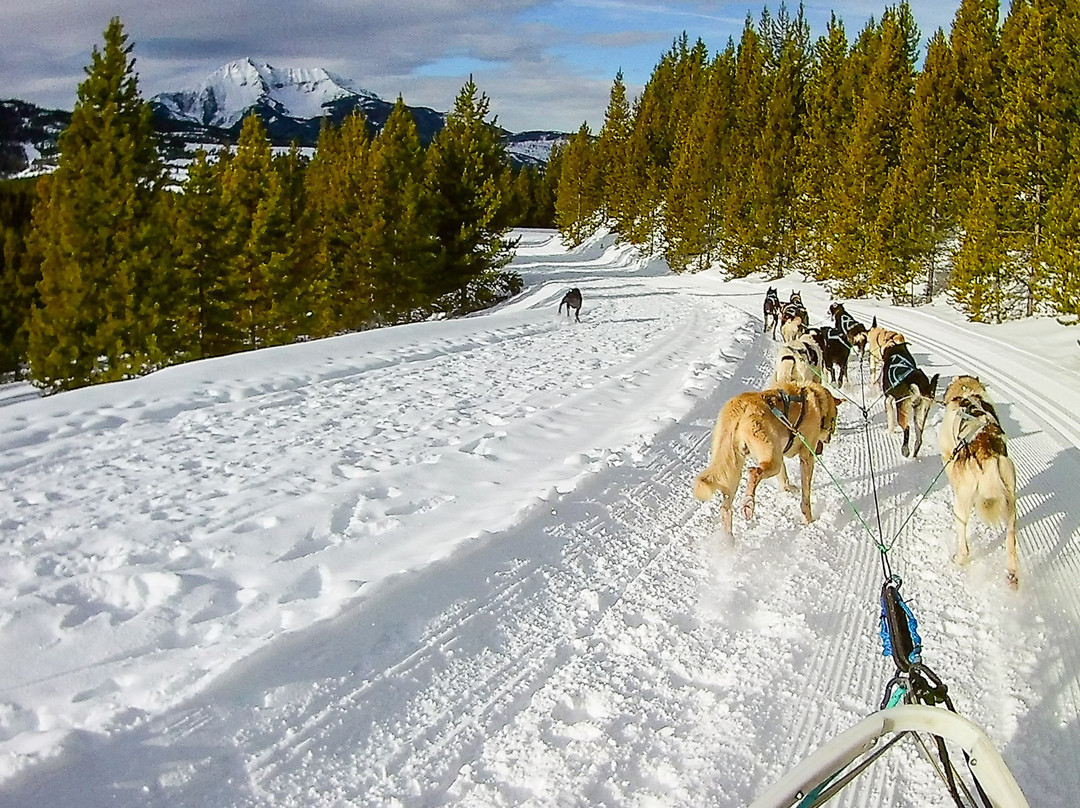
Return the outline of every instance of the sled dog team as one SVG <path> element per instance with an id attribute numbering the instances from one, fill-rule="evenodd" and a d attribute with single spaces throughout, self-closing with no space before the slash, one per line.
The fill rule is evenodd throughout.
<path id="1" fill-rule="evenodd" d="M 804 523 L 812 521 L 810 489 L 816 460 L 834 433 L 838 407 L 843 401 L 828 390 L 828 385 L 844 386 L 850 353 L 855 350 L 869 359 L 870 374 L 885 402 L 888 431 L 903 430 L 901 452 L 905 457 L 918 455 L 929 410 L 937 395 L 938 375 L 929 378 L 917 365 L 902 334 L 877 325 L 876 316 L 868 329 L 836 302 L 829 307 L 833 326 L 810 327 L 805 306 L 796 291 L 787 303 L 781 303 L 775 288 L 769 288 L 763 305 L 764 331 L 782 337 L 770 389 L 740 393 L 723 405 L 712 433 L 709 465 L 695 479 L 693 496 L 706 501 L 719 492 L 721 531 L 731 539 L 735 496 L 749 459 L 748 479 L 741 511 L 748 521 L 754 515 L 756 487 L 764 479 L 776 476 L 782 491 L 793 491 L 784 463 L 786 457 L 800 458 L 801 512 Z M 943 397 L 944 415 L 940 430 L 940 452 L 953 493 L 957 548 L 953 560 L 963 565 L 969 558 L 967 526 L 973 509 L 986 523 L 1006 527 L 1006 580 L 1014 588 L 1018 585 L 1016 539 L 1016 473 L 1008 454 L 1003 426 L 983 384 L 975 376 L 959 375 L 947 385 Z"/>

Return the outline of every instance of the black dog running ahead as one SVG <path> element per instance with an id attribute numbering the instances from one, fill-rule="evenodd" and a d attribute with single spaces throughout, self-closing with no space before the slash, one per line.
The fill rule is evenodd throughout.
<path id="1" fill-rule="evenodd" d="M 764 332 L 771 332 L 772 337 L 775 339 L 781 311 L 781 306 L 776 288 L 769 286 L 763 306 L 764 328 Z"/>
<path id="2" fill-rule="evenodd" d="M 575 321 L 580 322 L 579 316 L 582 303 L 582 296 L 579 288 L 573 288 L 564 295 L 559 305 L 559 311 L 560 315 L 564 304 L 566 307 L 568 319 L 572 308 L 574 311 Z"/>

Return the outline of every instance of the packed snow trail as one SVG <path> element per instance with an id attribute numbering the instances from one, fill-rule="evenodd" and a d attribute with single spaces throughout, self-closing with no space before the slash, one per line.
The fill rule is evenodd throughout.
<path id="1" fill-rule="evenodd" d="M 877 403 L 867 424 L 854 404 L 841 404 L 839 429 L 814 476 L 812 525 L 800 525 L 798 497 L 762 484 L 754 521 L 736 516 L 733 543 L 719 538 L 717 504 L 693 501 L 690 483 L 705 464 L 715 415 L 731 395 L 767 384 L 775 343 L 759 331 L 765 284 L 722 283 L 711 273 L 681 279 L 604 242 L 571 252 L 542 237 L 523 245 L 516 262 L 529 288 L 501 310 L 454 323 L 389 330 L 378 350 L 291 364 L 285 351 L 267 359 L 267 381 L 219 375 L 204 395 L 178 394 L 164 402 L 81 404 L 76 414 L 51 399 L 57 420 L 24 416 L 12 462 L 43 486 L 48 468 L 84 469 L 79 441 L 94 455 L 137 439 L 149 458 L 167 462 L 165 480 L 201 463 L 191 482 L 156 492 L 174 511 L 173 534 L 135 516 L 130 527 L 147 529 L 144 565 L 180 546 L 178 531 L 198 528 L 200 554 L 219 548 L 213 563 L 191 568 L 223 585 L 244 580 L 233 598 L 188 615 L 193 589 L 159 596 L 191 647 L 128 647 L 102 662 L 118 689 L 99 695 L 83 681 L 78 703 L 95 705 L 155 680 L 162 689 L 153 708 L 117 712 L 107 726 L 66 735 L 58 755 L 0 783 L 0 805 L 161 806 L 742 806 L 809 752 L 878 707 L 893 664 L 881 655 L 877 621 L 881 566 L 876 544 L 850 506 L 875 526 L 872 469 L 887 539 L 897 535 L 889 558 L 920 621 L 927 664 L 943 677 L 958 708 L 996 741 L 1033 806 L 1072 807 L 1080 755 L 1080 605 L 1076 588 L 1079 451 L 1047 423 L 1061 403 L 1042 383 L 1013 388 L 1008 351 L 932 323 L 919 332 L 903 310 L 876 307 L 880 319 L 902 324 L 927 372 L 964 373 L 977 361 L 1002 372 L 997 396 L 1020 477 L 1021 590 L 1007 589 L 1000 533 L 975 528 L 969 568 L 953 566 L 951 498 L 936 451 L 936 410 L 918 459 L 904 459 Z M 929 766 L 909 747 L 891 753 L 844 792 L 836 804 L 904 807 L 950 804 Z M 583 289 L 582 324 L 568 324 L 554 310 L 569 285 Z M 220 489 L 203 515 L 186 502 L 199 478 Z M 850 399 L 876 401 L 853 360 Z M 809 284 L 802 290 L 812 313 L 823 315 L 829 298 Z M 121 525 L 123 518 L 89 495 L 83 508 Z M 67 437 L 56 427 L 77 420 L 99 430 Z M 59 646 L 77 649 L 78 625 L 56 633 Z M 66 535 L 59 523 L 34 535 L 43 544 Z M 80 485 L 107 496 L 102 479 L 89 474 Z M 242 478 L 227 491 L 213 464 Z M 217 449 L 223 441 L 242 444 L 245 453 Z M 75 496 L 57 481 L 53 496 Z M 138 620 L 165 617 L 148 607 Z"/>

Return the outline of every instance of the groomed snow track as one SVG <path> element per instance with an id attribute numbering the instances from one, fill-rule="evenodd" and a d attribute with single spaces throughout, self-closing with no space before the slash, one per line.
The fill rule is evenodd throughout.
<path id="1" fill-rule="evenodd" d="M 904 580 L 903 594 L 920 620 L 925 662 L 946 682 L 958 710 L 996 741 L 1018 782 L 1044 783 L 1033 806 L 1065 808 L 1080 790 L 1080 774 L 1055 734 L 1080 732 L 1080 627 L 1069 617 L 1080 612 L 1080 524 L 1061 480 L 1080 480 L 1080 455 L 1068 415 L 1049 392 L 1017 386 L 969 349 L 922 339 L 914 316 L 901 324 L 927 372 L 949 375 L 977 368 L 996 387 L 1019 477 L 1021 588 L 1013 593 L 1005 584 L 1002 538 L 986 528 L 972 530 L 973 562 L 966 570 L 951 564 L 952 533 L 933 528 L 951 521 L 951 498 L 937 452 L 938 410 L 933 413 L 919 458 L 901 458 L 898 435 L 885 433 L 882 407 L 853 358 L 847 396 L 873 406 L 865 420 L 858 406 L 841 405 L 839 428 L 815 475 L 811 501 L 817 521 L 801 526 L 797 496 L 763 483 L 754 521 L 736 514 L 733 543 L 719 539 L 717 504 L 697 504 L 690 495 L 693 476 L 705 466 L 715 414 L 733 394 L 767 386 L 775 344 L 753 319 L 739 333 L 742 356 L 682 420 L 668 424 L 644 448 L 605 459 L 577 487 L 538 503 L 514 526 L 413 574 L 392 581 L 338 617 L 284 638 L 237 665 L 195 698 L 126 732 L 88 738 L 50 775 L 39 772 L 18 793 L 40 805 L 336 807 L 533 806 L 743 806 L 820 745 L 877 709 L 893 669 L 878 640 L 878 598 L 883 573 L 875 535 L 879 512 L 893 570 Z M 891 808 L 946 805 L 948 797 L 932 769 L 915 755 L 891 753 L 843 792 L 835 805 Z M 731 304 L 759 316 L 757 292 L 731 295 Z"/>

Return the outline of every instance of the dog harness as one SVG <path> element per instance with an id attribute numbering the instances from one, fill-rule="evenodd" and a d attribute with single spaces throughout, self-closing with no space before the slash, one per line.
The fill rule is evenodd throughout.
<path id="1" fill-rule="evenodd" d="M 837 319 L 837 327 L 845 334 L 849 333 L 853 328 L 860 325 L 850 314 L 845 311 L 842 311 Z"/>
<path id="2" fill-rule="evenodd" d="M 800 425 L 806 413 L 806 405 L 805 390 L 797 395 L 792 395 L 782 390 L 776 391 L 783 406 L 782 412 L 776 406 L 770 406 L 771 411 L 791 432 L 788 442 L 783 450 L 783 454 L 787 453 L 793 445 Z M 801 405 L 799 414 L 794 424 L 791 423 L 790 414 L 791 406 L 797 402 Z"/>
<path id="3" fill-rule="evenodd" d="M 849 348 L 851 347 L 846 338 L 846 332 L 839 327 L 834 327 L 825 328 L 826 341 L 831 342 L 837 342 Z"/>
<path id="4" fill-rule="evenodd" d="M 958 412 L 962 422 L 959 429 L 958 442 L 953 454 L 953 459 L 959 459 L 962 455 L 971 453 L 971 446 L 977 436 L 984 430 L 989 430 L 990 438 L 995 449 L 1003 456 L 1008 456 L 1007 447 L 999 421 L 991 405 L 977 397 L 962 396 L 956 400 L 959 407 Z M 975 428 L 969 428 L 973 423 Z"/>
<path id="5" fill-rule="evenodd" d="M 914 362 L 909 356 L 903 353 L 895 353 L 889 356 L 887 367 L 885 369 L 885 379 L 888 383 L 888 387 L 884 391 L 886 395 L 903 383 L 905 379 L 913 373 L 916 369 Z"/>

